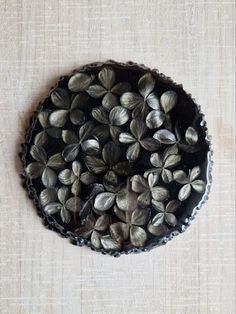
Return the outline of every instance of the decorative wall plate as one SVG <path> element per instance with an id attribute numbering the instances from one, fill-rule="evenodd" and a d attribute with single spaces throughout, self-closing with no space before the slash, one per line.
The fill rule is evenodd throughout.
<path id="1" fill-rule="evenodd" d="M 131 62 L 123 63 L 109 61 L 104 63 L 95 63 L 86 65 L 74 71 L 71 75 L 62 77 L 51 91 L 50 95 L 40 103 L 30 122 L 20 156 L 23 164 L 23 184 L 36 206 L 38 213 L 43 219 L 44 224 L 80 246 L 86 244 L 94 250 L 116 256 L 126 253 L 147 251 L 170 240 L 174 236 L 184 231 L 208 196 L 211 182 L 212 152 L 205 121 L 199 107 L 181 85 L 177 85 L 170 79 L 157 71 Z"/>

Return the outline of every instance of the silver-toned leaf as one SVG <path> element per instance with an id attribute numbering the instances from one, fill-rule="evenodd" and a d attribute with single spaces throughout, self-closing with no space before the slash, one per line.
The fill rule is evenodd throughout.
<path id="1" fill-rule="evenodd" d="M 121 151 L 119 146 L 114 143 L 110 141 L 104 145 L 104 147 L 102 151 L 102 155 L 104 162 L 108 165 L 112 166 L 116 164 L 119 160 L 121 155 Z"/>
<path id="2" fill-rule="evenodd" d="M 63 159 L 61 154 L 59 153 L 52 155 L 49 159 L 47 163 L 47 167 L 48 166 L 54 169 L 61 169 L 65 164 L 64 159 Z"/>
<path id="3" fill-rule="evenodd" d="M 85 117 L 83 111 L 82 111 L 79 109 L 74 109 L 70 111 L 70 118 L 71 122 L 75 125 L 82 125 L 85 121 Z"/>
<path id="4" fill-rule="evenodd" d="M 121 143 L 128 144 L 136 142 L 136 140 L 130 133 L 126 132 L 122 132 L 121 134 L 120 132 L 119 139 L 119 140 Z"/>
<path id="5" fill-rule="evenodd" d="M 102 101 L 102 105 L 107 111 L 111 111 L 112 107 L 113 109 L 114 107 L 119 105 L 119 103 L 117 97 L 118 96 L 116 96 L 110 92 L 107 92 L 105 96 L 103 97 Z"/>
<path id="6" fill-rule="evenodd" d="M 94 229 L 98 231 L 104 231 L 109 227 L 110 221 L 111 220 L 109 215 L 105 214 L 104 214 L 99 217 L 98 218 L 95 224 Z"/>
<path id="7" fill-rule="evenodd" d="M 119 243 L 112 238 L 111 236 L 107 235 L 102 237 L 101 238 L 101 242 L 104 249 L 109 251 L 113 251 L 120 250 L 121 246 L 120 243 Z"/>
<path id="8" fill-rule="evenodd" d="M 163 224 L 165 216 L 164 213 L 161 212 L 157 214 L 153 217 L 152 222 L 152 223 L 155 227 L 160 225 Z"/>
<path id="9" fill-rule="evenodd" d="M 120 106 L 116 106 L 110 111 L 109 116 L 110 123 L 115 126 L 119 126 L 125 124 L 129 119 L 129 113 L 127 109 Z"/>
<path id="10" fill-rule="evenodd" d="M 33 162 L 33 163 L 28 164 L 25 170 L 27 175 L 32 179 L 35 179 L 41 176 L 43 172 L 45 167 L 41 163 L 37 162 Z"/>
<path id="11" fill-rule="evenodd" d="M 38 146 L 34 145 L 33 145 L 30 150 L 30 153 L 33 158 L 34 159 L 40 163 L 45 164 L 47 160 L 47 156 L 46 152 L 43 147 Z"/>
<path id="12" fill-rule="evenodd" d="M 77 136 L 74 131 L 68 130 L 62 130 L 62 137 L 63 141 L 67 144 L 74 144 L 79 143 L 79 140 Z"/>
<path id="13" fill-rule="evenodd" d="M 64 151 L 63 149 L 62 155 L 66 162 L 68 162 L 72 161 L 78 156 L 79 150 L 79 144 L 70 144 L 66 146 L 65 145 Z"/>
<path id="14" fill-rule="evenodd" d="M 59 201 L 64 205 L 65 204 L 69 194 L 69 189 L 67 187 L 63 186 L 62 187 L 58 189 L 58 193 L 57 193 Z"/>
<path id="15" fill-rule="evenodd" d="M 127 160 L 131 161 L 132 162 L 138 159 L 140 152 L 140 146 L 139 142 L 137 142 L 135 143 L 130 145 L 127 150 L 126 155 Z"/>
<path id="16" fill-rule="evenodd" d="M 103 160 L 99 159 L 100 158 L 90 156 L 86 156 L 84 159 L 86 165 L 89 171 L 90 171 L 96 174 L 100 174 L 106 170 L 106 166 Z"/>
<path id="17" fill-rule="evenodd" d="M 57 107 L 64 109 L 69 109 L 70 105 L 70 97 L 68 93 L 65 89 L 61 88 L 56 88 L 51 94 L 51 99 L 53 104 Z"/>
<path id="18" fill-rule="evenodd" d="M 80 177 L 81 182 L 87 185 L 94 183 L 96 179 L 96 176 L 92 173 L 87 171 L 87 172 L 82 173 Z"/>
<path id="19" fill-rule="evenodd" d="M 89 139 L 82 142 L 81 146 L 84 152 L 89 155 L 97 155 L 101 150 L 101 149 L 100 145 L 98 141 L 94 139 Z"/>
<path id="20" fill-rule="evenodd" d="M 152 129 L 159 128 L 163 123 L 165 119 L 165 114 L 159 110 L 153 110 L 147 115 L 146 120 L 146 124 L 148 128 Z"/>
<path id="21" fill-rule="evenodd" d="M 133 211 L 131 218 L 131 224 L 138 225 L 136 226 L 141 226 L 146 225 L 150 217 L 150 209 L 146 208 L 145 209 L 137 208 Z"/>
<path id="22" fill-rule="evenodd" d="M 96 249 L 100 249 L 101 247 L 101 236 L 98 232 L 94 230 L 91 235 L 91 243 Z"/>
<path id="23" fill-rule="evenodd" d="M 174 214 L 170 213 L 166 213 L 165 216 L 165 222 L 169 225 L 173 227 L 175 227 L 177 224 L 177 219 Z"/>
<path id="24" fill-rule="evenodd" d="M 162 157 L 160 153 L 153 153 L 152 155 L 151 153 L 150 161 L 153 166 L 157 168 L 162 168 L 163 166 L 163 162 Z"/>
<path id="25" fill-rule="evenodd" d="M 159 201 L 164 201 L 168 199 L 169 197 L 169 192 L 166 188 L 158 186 L 154 187 L 153 187 L 151 192 L 152 194 L 153 199 Z"/>
<path id="26" fill-rule="evenodd" d="M 198 178 L 201 172 L 201 170 L 199 166 L 195 166 L 190 172 L 190 182 L 191 182 Z"/>
<path id="27" fill-rule="evenodd" d="M 172 110 L 175 105 L 176 105 L 178 97 L 176 92 L 169 90 L 162 94 L 161 98 L 160 99 L 161 105 L 165 113 L 167 113 L 171 110 Z"/>
<path id="28" fill-rule="evenodd" d="M 73 172 L 69 169 L 65 169 L 63 170 L 59 173 L 58 178 L 60 182 L 66 185 L 70 185 L 73 184 L 73 183 L 76 179 L 77 178 Z"/>
<path id="29" fill-rule="evenodd" d="M 159 178 L 158 174 L 154 173 L 150 173 L 148 176 L 148 182 L 149 188 L 153 188 L 156 183 L 157 185 L 157 183 L 159 179 Z"/>
<path id="30" fill-rule="evenodd" d="M 49 125 L 49 120 L 48 122 L 49 115 L 49 111 L 44 111 L 46 110 L 39 112 L 38 117 L 39 122 L 44 129 L 48 127 Z"/>
<path id="31" fill-rule="evenodd" d="M 61 210 L 62 206 L 60 203 L 56 202 L 54 202 L 47 204 L 44 208 L 44 212 L 47 214 L 52 215 L 57 213 Z"/>
<path id="32" fill-rule="evenodd" d="M 188 127 L 187 131 L 186 129 L 185 138 L 186 142 L 190 145 L 195 145 L 198 141 L 198 135 L 195 129 L 191 127 Z"/>
<path id="33" fill-rule="evenodd" d="M 96 121 L 97 120 L 99 123 L 104 124 L 109 124 L 109 117 L 107 111 L 102 107 L 94 107 L 92 111 L 92 115 Z"/>
<path id="34" fill-rule="evenodd" d="M 67 209 L 68 210 L 72 212 L 80 212 L 82 208 L 84 205 L 84 203 L 81 198 L 80 198 L 76 196 L 70 198 L 66 201 L 66 205 L 65 205 Z"/>
<path id="35" fill-rule="evenodd" d="M 183 201 L 185 200 L 190 196 L 191 192 L 191 186 L 190 184 L 186 184 L 179 190 L 178 197 L 180 201 Z"/>
<path id="36" fill-rule="evenodd" d="M 63 223 L 67 224 L 69 223 L 71 219 L 71 215 L 70 214 L 63 206 L 60 212 L 60 216 Z"/>
<path id="37" fill-rule="evenodd" d="M 148 231 L 152 234 L 159 237 L 159 236 L 163 236 L 168 230 L 167 226 L 164 224 L 163 224 L 156 226 L 152 225 L 154 224 L 149 224 L 148 227 Z"/>
<path id="38" fill-rule="evenodd" d="M 42 182 L 45 187 L 54 187 L 57 181 L 57 177 L 55 172 L 51 169 L 47 167 L 46 167 L 43 172 L 42 175 Z"/>
<path id="39" fill-rule="evenodd" d="M 157 93 L 150 93 L 146 99 L 147 103 L 148 103 L 149 107 L 155 110 L 160 110 L 160 105 L 158 97 L 156 94 Z"/>
<path id="40" fill-rule="evenodd" d="M 130 227 L 126 223 L 120 222 L 116 222 L 118 223 L 112 223 L 114 224 L 110 225 L 110 232 L 113 239 L 119 243 L 121 243 L 129 238 L 129 231 Z"/>
<path id="41" fill-rule="evenodd" d="M 160 147 L 160 143 L 156 140 L 155 139 L 150 137 L 151 138 L 146 138 L 140 141 L 141 146 L 145 149 L 152 152 L 158 150 Z"/>
<path id="42" fill-rule="evenodd" d="M 48 142 L 48 138 L 47 131 L 44 130 L 35 135 L 34 142 L 35 145 L 39 146 L 43 146 Z"/>
<path id="43" fill-rule="evenodd" d="M 161 129 L 154 133 L 153 137 L 161 143 L 164 144 L 172 144 L 176 143 L 176 138 L 174 134 L 168 130 L 164 129 Z"/>
<path id="44" fill-rule="evenodd" d="M 181 202 L 177 200 L 173 200 L 169 202 L 168 203 L 166 206 L 166 212 L 171 213 L 173 213 L 181 206 Z"/>
<path id="45" fill-rule="evenodd" d="M 94 127 L 94 123 L 92 121 L 88 121 L 90 122 L 87 122 L 83 125 L 80 127 L 79 132 L 79 136 L 81 141 L 86 139 L 92 135 L 93 133 Z"/>
<path id="46" fill-rule="evenodd" d="M 46 131 L 49 136 L 53 138 L 60 138 L 62 134 L 62 133 L 61 129 L 53 127 L 50 127 L 49 129 L 48 127 Z"/>
<path id="47" fill-rule="evenodd" d="M 134 109 L 137 106 L 142 105 L 144 100 L 143 99 L 139 94 L 130 92 L 126 92 L 121 96 L 120 101 L 123 107 L 124 107 L 130 110 Z"/>
<path id="48" fill-rule="evenodd" d="M 92 85 L 91 84 L 87 90 L 87 92 L 91 97 L 95 98 L 99 98 L 103 96 L 107 93 L 107 91 L 103 86 L 96 84 Z"/>
<path id="49" fill-rule="evenodd" d="M 155 210 L 162 213 L 165 211 L 165 206 L 164 206 L 163 202 L 158 201 L 154 200 L 152 200 L 152 204 Z"/>
<path id="50" fill-rule="evenodd" d="M 206 187 L 206 183 L 202 180 L 196 180 L 192 182 L 191 185 L 196 192 L 200 193 L 204 193 Z"/>
<path id="51" fill-rule="evenodd" d="M 136 139 L 141 139 L 145 134 L 147 130 L 145 123 L 139 118 L 135 119 L 133 119 L 130 124 L 130 129 L 132 133 Z"/>
<path id="52" fill-rule="evenodd" d="M 187 181 L 189 181 L 185 172 L 181 170 L 177 170 L 173 172 L 173 177 L 175 181 L 181 184 L 185 184 L 189 182 Z"/>
<path id="53" fill-rule="evenodd" d="M 124 82 L 120 82 L 118 83 L 112 87 L 111 92 L 117 95 L 121 95 L 125 93 L 130 91 L 131 90 L 131 86 L 130 83 Z"/>
<path id="54" fill-rule="evenodd" d="M 141 227 L 133 225 L 132 225 L 130 229 L 130 240 L 133 245 L 137 247 L 143 247 L 147 239 L 147 235 L 145 231 Z"/>
<path id="55" fill-rule="evenodd" d="M 140 206 L 145 208 L 146 207 L 150 205 L 151 201 L 151 192 L 148 190 L 145 191 L 138 196 L 138 203 Z"/>
<path id="56" fill-rule="evenodd" d="M 83 73 L 75 73 L 70 79 L 68 83 L 68 87 L 71 91 L 76 92 L 81 92 L 87 90 L 93 79 L 93 77 Z"/>
<path id="57" fill-rule="evenodd" d="M 79 195 L 81 191 L 81 185 L 79 179 L 76 179 L 73 183 L 71 187 L 71 193 L 74 195 Z"/>
<path id="58" fill-rule="evenodd" d="M 131 186 L 133 191 L 137 193 L 141 193 L 145 191 L 150 188 L 149 187 L 147 181 L 140 175 L 135 175 L 131 178 L 130 182 L 131 180 Z"/>
<path id="59" fill-rule="evenodd" d="M 131 190 L 130 191 L 129 186 L 126 187 L 121 189 L 117 194 L 116 201 L 118 208 L 124 211 L 128 211 L 132 212 L 137 206 L 137 194 Z"/>
<path id="60" fill-rule="evenodd" d="M 163 182 L 167 183 L 167 184 L 173 181 L 173 175 L 171 171 L 167 169 L 163 169 L 161 173 L 161 175 Z"/>
<path id="61" fill-rule="evenodd" d="M 173 144 L 175 145 L 172 145 L 166 148 L 163 153 L 163 160 L 165 161 L 167 158 L 168 157 L 171 155 L 177 155 L 178 153 L 178 148 L 177 144 Z"/>
<path id="62" fill-rule="evenodd" d="M 39 201 L 41 206 L 43 207 L 50 203 L 51 203 L 55 202 L 57 198 L 57 194 L 56 189 L 52 188 L 47 188 L 43 190 L 42 191 L 39 196 Z"/>
<path id="63" fill-rule="evenodd" d="M 123 161 L 125 162 L 120 162 L 115 165 L 114 165 L 112 169 L 114 170 L 114 172 L 121 176 L 127 177 L 128 176 L 131 174 L 131 170 L 130 163 L 127 161 Z"/>
<path id="64" fill-rule="evenodd" d="M 139 79 L 138 83 L 138 87 L 139 91 L 144 98 L 148 96 L 153 90 L 155 86 L 155 80 L 151 73 L 146 73 Z"/>
<path id="65" fill-rule="evenodd" d="M 181 155 L 169 155 L 166 159 L 164 163 L 164 165 L 165 167 L 170 169 L 178 165 L 181 160 Z"/>
<path id="66" fill-rule="evenodd" d="M 98 78 L 101 84 L 108 90 L 110 90 L 114 84 L 115 82 L 116 76 L 114 70 L 112 68 L 105 66 L 98 74 Z"/>
<path id="67" fill-rule="evenodd" d="M 114 205 L 115 199 L 115 194 L 113 193 L 108 192 L 105 192 L 98 194 L 95 199 L 94 204 L 95 209 L 99 210 L 100 211 L 105 211 L 112 207 Z"/>
<path id="68" fill-rule="evenodd" d="M 57 110 L 52 112 L 50 115 L 49 120 L 51 125 L 58 128 L 63 127 L 67 121 L 68 117 L 69 110 L 68 112 L 68 110 L 60 109 L 62 110 Z"/>
<path id="69" fill-rule="evenodd" d="M 102 142 L 105 142 L 108 138 L 110 135 L 110 127 L 107 125 L 99 125 L 94 128 L 94 136 Z"/>

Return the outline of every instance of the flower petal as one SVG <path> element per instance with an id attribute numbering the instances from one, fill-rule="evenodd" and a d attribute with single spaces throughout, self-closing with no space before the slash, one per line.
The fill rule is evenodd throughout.
<path id="1" fill-rule="evenodd" d="M 86 224 L 82 225 L 78 228 L 75 230 L 76 234 L 77 234 L 81 237 L 87 239 L 89 238 L 93 231 L 93 228 L 89 225 Z"/>
<path id="2" fill-rule="evenodd" d="M 45 110 L 40 112 L 39 111 L 38 118 L 39 122 L 44 129 L 48 127 L 49 125 L 49 120 L 48 122 L 50 112 Z"/>
<path id="3" fill-rule="evenodd" d="M 55 188 L 47 188 L 45 189 L 40 193 L 39 198 L 39 202 L 42 207 L 46 206 L 47 204 L 55 202 L 57 198 L 57 193 Z"/>
<path id="4" fill-rule="evenodd" d="M 152 225 L 154 224 L 149 224 L 148 227 L 148 231 L 152 234 L 158 237 L 161 236 L 165 235 L 168 230 L 168 228 L 165 224 L 161 224 L 157 226 Z"/>
<path id="5" fill-rule="evenodd" d="M 68 87 L 71 91 L 76 92 L 80 92 L 84 91 L 88 88 L 91 83 L 93 79 L 93 76 L 90 76 L 84 73 L 75 73 L 70 79 L 68 83 Z"/>
<path id="6" fill-rule="evenodd" d="M 190 182 L 191 182 L 198 178 L 201 172 L 201 170 L 199 166 L 195 166 L 190 172 Z"/>
<path id="7" fill-rule="evenodd" d="M 145 102 L 144 102 L 140 104 L 135 107 L 132 112 L 132 118 L 135 119 L 140 118 L 145 120 L 145 118 L 149 112 L 148 106 L 147 106 Z"/>
<path id="8" fill-rule="evenodd" d="M 48 127 L 46 131 L 49 136 L 53 138 L 61 138 L 62 133 L 61 129 L 53 127 L 50 127 L 49 129 Z"/>
<path id="9" fill-rule="evenodd" d="M 87 172 L 82 173 L 80 178 L 81 182 L 87 185 L 89 185 L 95 182 L 96 180 L 96 176 L 92 173 L 87 171 Z"/>
<path id="10" fill-rule="evenodd" d="M 147 181 L 148 180 L 146 180 L 140 175 L 135 175 L 131 178 L 130 182 L 131 180 L 131 186 L 133 191 L 137 193 L 141 193 L 145 191 L 150 188 L 149 187 Z"/>
<path id="11" fill-rule="evenodd" d="M 132 162 L 138 159 L 140 152 L 140 144 L 137 142 L 129 146 L 127 150 L 126 155 L 127 160 L 131 161 Z"/>
<path id="12" fill-rule="evenodd" d="M 153 110 L 147 115 L 146 120 L 146 124 L 148 128 L 152 129 L 159 128 L 163 123 L 165 119 L 165 114 L 159 110 Z"/>
<path id="13" fill-rule="evenodd" d="M 168 199 L 169 197 L 169 192 L 166 188 L 158 186 L 154 187 L 153 187 L 151 192 L 152 194 L 153 199 L 159 201 L 164 201 Z"/>
<path id="14" fill-rule="evenodd" d="M 66 206 L 67 210 L 71 211 L 72 212 L 80 212 L 83 207 L 84 203 L 81 198 L 80 198 L 76 196 L 69 198 L 66 202 Z"/>
<path id="15" fill-rule="evenodd" d="M 107 125 L 99 125 L 94 128 L 94 136 L 100 140 L 100 141 L 105 142 L 108 138 L 110 135 L 110 127 Z"/>
<path id="16" fill-rule="evenodd" d="M 185 200 L 190 196 L 191 192 L 191 186 L 190 184 L 186 184 L 179 190 L 178 197 L 180 201 L 183 201 Z"/>
<path id="17" fill-rule="evenodd" d="M 108 90 L 110 90 L 114 84 L 115 82 L 116 76 L 114 70 L 112 68 L 105 66 L 98 74 L 98 78 L 101 84 Z"/>
<path id="18" fill-rule="evenodd" d="M 81 93 L 77 94 L 73 99 L 70 107 L 71 110 L 78 109 L 85 109 L 87 107 L 89 100 L 90 99 L 88 94 L 86 93 Z"/>
<path id="19" fill-rule="evenodd" d="M 148 96 L 153 90 L 155 86 L 155 80 L 151 73 L 146 73 L 139 79 L 138 86 L 139 91 L 144 98 Z"/>
<path id="20" fill-rule="evenodd" d="M 160 143 L 156 140 L 155 139 L 150 137 L 151 138 L 146 138 L 140 141 L 141 146 L 145 149 L 152 152 L 153 151 L 155 151 L 159 149 L 160 147 Z"/>
<path id="21" fill-rule="evenodd" d="M 61 88 L 56 88 L 51 94 L 51 100 L 53 104 L 57 107 L 64 109 L 69 109 L 70 105 L 70 97 L 68 93 L 65 89 Z"/>
<path id="22" fill-rule="evenodd" d="M 94 127 L 94 123 L 90 121 L 88 122 L 87 122 L 83 125 L 80 127 L 79 132 L 79 137 L 81 141 L 86 139 L 92 135 L 93 133 Z"/>
<path id="23" fill-rule="evenodd" d="M 112 238 L 111 236 L 107 235 L 106 236 L 102 236 L 101 238 L 101 242 L 104 249 L 108 251 L 116 251 L 120 249 L 121 247 L 120 243 L 119 243 Z"/>
<path id="24" fill-rule="evenodd" d="M 62 155 L 66 162 L 68 162 L 72 161 L 78 156 L 79 150 L 79 144 L 71 144 L 66 146 L 65 145 L 64 151 L 63 149 Z"/>
<path id="25" fill-rule="evenodd" d="M 67 144 L 74 144 L 79 143 L 79 140 L 77 136 L 74 131 L 68 130 L 62 130 L 62 137 L 63 141 Z"/>
<path id="26" fill-rule="evenodd" d="M 161 105 L 165 113 L 167 113 L 171 110 L 172 110 L 175 105 L 176 105 L 178 97 L 176 92 L 169 90 L 162 94 L 161 98 L 160 99 Z"/>
<path id="27" fill-rule="evenodd" d="M 119 137 L 119 135 L 122 131 L 123 130 L 119 127 L 115 126 L 110 126 L 110 135 L 113 141 L 116 142 L 117 142 L 117 141 Z"/>
<path id="28" fill-rule="evenodd" d="M 47 167 L 48 166 L 54 169 L 61 169 L 65 164 L 65 162 L 61 154 L 59 153 L 52 155 L 49 159 L 47 163 Z"/>
<path id="29" fill-rule="evenodd" d="M 85 117 L 83 111 L 82 111 L 78 109 L 75 109 L 71 110 L 70 114 L 70 118 L 71 122 L 75 125 L 82 125 L 85 121 Z"/>
<path id="30" fill-rule="evenodd" d="M 38 146 L 43 146 L 48 142 L 48 138 L 47 131 L 44 130 L 36 134 L 34 140 L 34 144 Z"/>
<path id="31" fill-rule="evenodd" d="M 119 126 L 125 124 L 129 119 L 129 113 L 127 109 L 120 106 L 116 106 L 110 111 L 109 116 L 110 123 L 115 126 Z"/>
<path id="32" fill-rule="evenodd" d="M 150 205 L 151 201 L 151 195 L 149 190 L 144 191 L 146 192 L 141 193 L 138 197 L 138 204 L 142 207 L 146 207 Z"/>
<path id="33" fill-rule="evenodd" d="M 127 92 L 123 94 L 120 99 L 120 104 L 121 102 L 122 106 L 130 110 L 134 109 L 136 106 L 141 105 L 142 105 L 144 101 L 142 97 L 139 94 L 130 92 Z"/>
<path id="34" fill-rule="evenodd" d="M 63 186 L 60 188 L 59 189 L 57 194 L 58 196 L 58 198 L 61 203 L 62 204 L 64 205 L 65 204 L 69 194 L 69 189 L 67 187 Z"/>
<path id="35" fill-rule="evenodd" d="M 114 212 L 117 217 L 122 221 L 124 222 L 128 222 L 130 217 L 130 213 L 129 212 L 120 210 L 115 204 L 114 208 Z"/>
<path id="36" fill-rule="evenodd" d="M 84 159 L 86 165 L 89 171 L 90 171 L 96 174 L 100 174 L 106 170 L 106 167 L 104 161 L 96 157 L 88 156 L 87 155 Z"/>
<path id="37" fill-rule="evenodd" d="M 91 97 L 96 98 L 100 98 L 106 94 L 107 92 L 107 91 L 103 86 L 96 84 L 92 85 L 91 84 L 87 90 L 87 92 Z"/>
<path id="38" fill-rule="evenodd" d="M 196 180 L 191 183 L 191 184 L 194 190 L 199 193 L 204 193 L 206 187 L 206 183 L 202 180 Z"/>
<path id="39" fill-rule="evenodd" d="M 47 159 L 47 155 L 46 152 L 43 147 L 38 146 L 34 145 L 33 145 L 30 150 L 30 153 L 33 158 L 34 159 L 40 163 L 45 164 Z"/>
<path id="40" fill-rule="evenodd" d="M 121 134 L 120 132 L 119 139 L 119 140 L 121 143 L 128 144 L 136 142 L 136 140 L 130 133 L 126 132 L 122 132 Z"/>
<path id="41" fill-rule="evenodd" d="M 62 206 L 60 203 L 56 202 L 53 202 L 48 204 L 43 208 L 45 209 L 43 209 L 45 213 L 51 215 L 55 214 L 61 210 Z"/>
<path id="42" fill-rule="evenodd" d="M 88 140 L 87 140 L 83 142 L 82 142 L 81 146 L 84 152 L 89 155 L 97 155 L 101 150 L 101 149 L 100 145 L 98 141 L 94 139 L 90 139 Z"/>
<path id="43" fill-rule="evenodd" d="M 137 208 L 133 211 L 131 218 L 131 224 L 138 225 L 138 226 L 142 226 L 146 224 L 147 224 L 148 221 L 150 217 L 150 209 L 146 208 L 145 209 Z"/>
<path id="44" fill-rule="evenodd" d="M 54 187 L 57 181 L 57 177 L 55 172 L 51 169 L 47 167 L 46 167 L 43 172 L 42 177 L 42 182 L 45 187 Z"/>
<path id="45" fill-rule="evenodd" d="M 118 83 L 112 87 L 111 92 L 117 95 L 121 95 L 125 93 L 130 91 L 131 90 L 131 86 L 130 83 L 124 82 L 120 82 Z"/>
<path id="46" fill-rule="evenodd" d="M 175 181 L 181 184 L 185 184 L 188 183 L 188 179 L 186 173 L 184 171 L 180 170 L 177 170 L 173 172 L 173 177 Z"/>
<path id="47" fill-rule="evenodd" d="M 161 212 L 157 214 L 153 217 L 152 222 L 152 223 L 154 226 L 158 226 L 162 224 L 163 224 L 165 215 L 163 215 L 165 214 Z"/>
<path id="48" fill-rule="evenodd" d="M 158 97 L 156 94 L 157 93 L 150 93 L 146 99 L 147 103 L 148 103 L 149 107 L 155 110 L 160 110 L 160 105 Z"/>
<path id="49" fill-rule="evenodd" d="M 128 211 L 132 212 L 137 206 L 137 194 L 129 189 L 129 188 L 124 187 L 126 188 L 122 188 L 117 194 L 116 201 L 118 208 L 124 211 Z"/>
<path id="50" fill-rule="evenodd" d="M 92 111 L 92 115 L 99 123 L 104 124 L 109 124 L 109 119 L 107 111 L 102 107 L 94 107 Z"/>
<path id="51" fill-rule="evenodd" d="M 75 175 L 72 170 L 68 169 L 65 169 L 63 170 L 59 173 L 58 178 L 60 182 L 66 185 L 71 185 L 75 181 L 77 177 Z"/>
<path id="52" fill-rule="evenodd" d="M 169 202 L 168 203 L 166 206 L 166 212 L 171 213 L 173 213 L 181 206 L 181 202 L 177 200 L 173 200 Z"/>
<path id="53" fill-rule="evenodd" d="M 154 133 L 153 137 L 161 143 L 166 144 L 172 144 L 176 143 L 177 140 L 176 139 L 175 135 L 171 132 L 170 131 L 165 129 L 161 129 Z"/>
<path id="54" fill-rule="evenodd" d="M 166 160 L 168 156 L 173 155 L 177 155 L 178 153 L 178 148 L 177 144 L 173 144 L 175 145 L 172 145 L 166 148 L 163 153 L 163 158 L 164 162 Z"/>
<path id="55" fill-rule="evenodd" d="M 94 229 L 98 231 L 105 231 L 109 226 L 111 220 L 109 215 L 105 214 L 104 214 L 99 217 L 98 218 L 95 224 Z"/>
<path id="56" fill-rule="evenodd" d="M 181 155 L 169 155 L 166 159 L 164 165 L 165 167 L 170 169 L 178 165 L 181 160 Z"/>
<path id="57" fill-rule="evenodd" d="M 118 242 L 121 243 L 129 238 L 129 225 L 125 224 L 127 223 L 120 222 L 116 222 L 118 223 L 112 223 L 114 224 L 110 225 L 110 232 L 113 239 Z"/>
<path id="58" fill-rule="evenodd" d="M 45 167 L 41 163 L 37 162 L 32 162 L 34 163 L 30 163 L 25 169 L 26 173 L 31 179 L 35 179 L 41 176 L 43 172 Z"/>
<path id="59" fill-rule="evenodd" d="M 150 161 L 153 166 L 157 168 L 162 168 L 163 166 L 163 162 L 162 157 L 160 153 L 153 153 L 152 155 L 151 153 Z"/>
<path id="60" fill-rule="evenodd" d="M 131 170 L 130 163 L 127 161 L 123 161 L 125 162 L 120 162 L 115 165 L 114 165 L 112 169 L 114 170 L 114 172 L 121 176 L 127 177 L 128 176 L 131 174 Z"/>
<path id="61" fill-rule="evenodd" d="M 67 224 L 69 223 L 71 219 L 71 215 L 70 214 L 63 206 L 60 212 L 60 216 L 63 223 Z"/>
<path id="62" fill-rule="evenodd" d="M 162 213 L 165 211 L 165 207 L 163 203 L 163 202 L 158 201 L 154 200 L 152 200 L 152 204 L 154 209 L 159 212 Z"/>
<path id="63" fill-rule="evenodd" d="M 52 112 L 50 115 L 49 120 L 51 125 L 58 128 L 63 127 L 67 121 L 68 115 L 69 110 L 65 110 L 61 109 L 62 110 L 57 110 Z"/>
<path id="64" fill-rule="evenodd" d="M 95 209 L 99 210 L 100 211 L 105 211 L 112 207 L 114 205 L 115 199 L 115 194 L 113 193 L 108 192 L 105 192 L 98 194 L 95 199 L 94 204 Z"/>
<path id="65" fill-rule="evenodd" d="M 147 239 L 147 235 L 145 231 L 141 227 L 132 225 L 130 229 L 130 240 L 132 244 L 136 247 L 140 247 L 144 246 L 145 243 Z"/>
<path id="66" fill-rule="evenodd" d="M 191 127 L 188 127 L 187 131 L 186 129 L 185 138 L 186 142 L 190 145 L 195 145 L 198 141 L 198 135 L 195 129 Z"/>
<path id="67" fill-rule="evenodd" d="M 167 184 L 173 181 L 173 175 L 171 171 L 167 169 L 163 169 L 161 173 L 161 175 L 163 182 L 167 183 Z"/>
<path id="68" fill-rule="evenodd" d="M 145 134 L 147 130 L 146 126 L 142 119 L 138 118 L 137 119 L 133 119 L 130 124 L 130 129 L 135 138 L 138 139 L 142 138 Z"/>
<path id="69" fill-rule="evenodd" d="M 104 162 L 110 166 L 112 166 L 116 164 L 119 160 L 121 155 L 121 151 L 119 147 L 119 146 L 114 143 L 110 141 L 104 145 L 104 147 L 102 151 L 102 155 Z"/>
<path id="70" fill-rule="evenodd" d="M 77 178 L 73 183 L 71 187 L 71 193 L 76 196 L 77 195 L 79 195 L 81 191 L 81 185 L 79 179 Z"/>
<path id="71" fill-rule="evenodd" d="M 158 181 L 159 177 L 157 173 L 150 173 L 148 176 L 148 182 L 149 188 L 155 187 L 154 186 Z"/>
<path id="72" fill-rule="evenodd" d="M 113 109 L 114 107 L 119 105 L 119 103 L 117 98 L 118 97 L 113 94 L 109 92 L 108 91 L 104 97 L 103 97 L 102 101 L 102 105 L 107 111 L 111 111 L 112 107 Z"/>
<path id="73" fill-rule="evenodd" d="M 103 178 L 103 182 L 105 186 L 109 185 L 114 186 L 118 186 L 120 182 L 118 177 L 115 173 L 114 171 L 109 171 L 111 170 L 107 171 Z"/>
<path id="74" fill-rule="evenodd" d="M 98 232 L 94 230 L 91 235 L 91 243 L 96 249 L 100 249 L 101 247 L 101 236 Z"/>
<path id="75" fill-rule="evenodd" d="M 169 225 L 173 227 L 175 227 L 177 224 L 177 219 L 174 214 L 170 213 L 166 213 L 165 216 L 165 222 Z"/>

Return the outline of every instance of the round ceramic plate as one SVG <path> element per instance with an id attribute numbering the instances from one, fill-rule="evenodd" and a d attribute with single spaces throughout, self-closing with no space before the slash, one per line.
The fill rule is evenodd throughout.
<path id="1" fill-rule="evenodd" d="M 68 238 L 77 245 L 86 245 L 97 251 L 116 256 L 126 253 L 146 251 L 165 243 L 176 235 L 184 231 L 208 196 L 211 182 L 212 153 L 205 121 L 199 107 L 188 93 L 184 91 L 182 85 L 177 85 L 170 79 L 157 71 L 131 62 L 123 63 L 110 61 L 103 63 L 95 63 L 86 65 L 74 71 L 71 75 L 60 78 L 48 97 L 41 101 L 31 120 L 20 155 L 23 165 L 23 183 L 45 225 Z"/>

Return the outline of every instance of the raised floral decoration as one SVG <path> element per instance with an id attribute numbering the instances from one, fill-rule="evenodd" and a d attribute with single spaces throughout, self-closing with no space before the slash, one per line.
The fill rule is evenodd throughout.
<path id="1" fill-rule="evenodd" d="M 179 110 L 188 110 L 186 105 L 181 109 L 181 98 L 177 90 L 159 88 L 158 78 L 152 72 L 138 73 L 130 82 L 128 78 L 120 81 L 120 76 L 111 65 L 104 65 L 98 72 L 92 73 L 76 72 L 61 85 L 52 91 L 48 104 L 43 106 L 39 112 L 25 169 L 25 175 L 37 192 L 39 205 L 46 215 L 50 215 L 61 225 L 76 236 L 85 239 L 96 250 L 117 251 L 144 247 L 154 237 L 160 237 L 177 227 L 191 196 L 195 197 L 205 192 L 206 184 L 203 171 L 197 155 L 204 145 L 204 140 L 199 132 L 200 128 L 197 121 L 191 120 L 191 125 L 182 124 L 179 120 Z"/>

